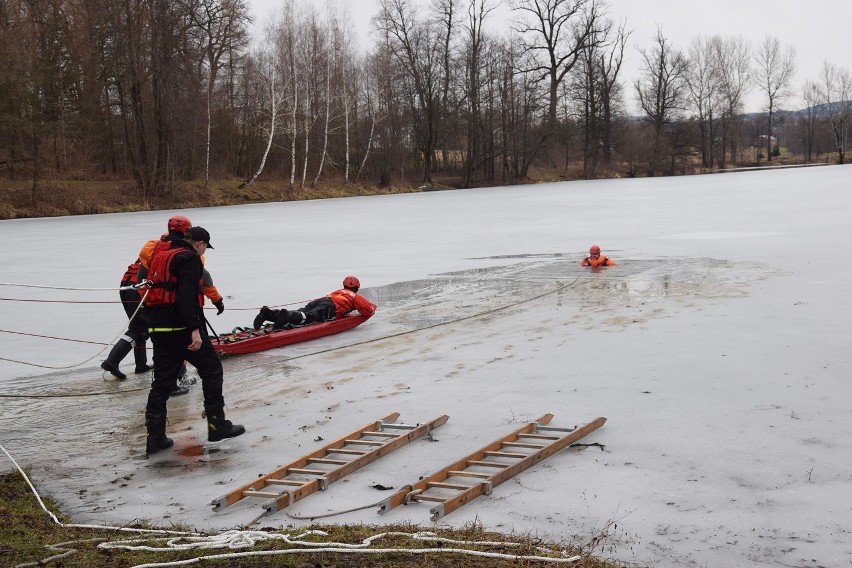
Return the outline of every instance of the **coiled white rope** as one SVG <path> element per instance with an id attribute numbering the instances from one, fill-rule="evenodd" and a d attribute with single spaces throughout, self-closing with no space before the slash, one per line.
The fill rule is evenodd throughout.
<path id="1" fill-rule="evenodd" d="M 118 549 L 131 551 L 164 552 L 195 550 L 235 550 L 253 547 L 261 542 L 278 541 L 300 548 L 266 551 L 253 551 L 208 555 L 185 560 L 137 565 L 133 568 L 155 568 L 187 565 L 210 560 L 231 559 L 244 557 L 312 553 L 414 554 L 455 554 L 496 559 L 561 563 L 573 563 L 581 560 L 580 556 L 569 556 L 566 551 L 556 551 L 540 547 L 533 549 L 554 556 L 520 555 L 481 551 L 464 548 L 439 547 L 418 549 L 404 548 L 370 548 L 375 540 L 390 537 L 407 537 L 415 540 L 468 546 L 518 548 L 525 545 L 514 542 L 486 541 L 461 541 L 438 536 L 432 532 L 405 533 L 401 532 L 385 532 L 368 537 L 359 543 L 315 542 L 303 540 L 307 536 L 329 536 L 325 531 L 309 530 L 295 536 L 272 532 L 231 530 L 209 535 L 189 532 L 82 524 L 64 524 L 47 508 L 33 485 L 23 470 L 1 443 L 0 448 L 24 479 L 41 507 L 56 524 L 68 528 L 78 528 L 130 532 L 151 535 L 151 537 L 99 543 L 98 548 L 104 550 Z M 50 545 L 46 548 L 62 553 L 38 561 L 20 564 L 16 568 L 44 565 L 76 553 L 75 549 L 62 550 L 63 546 L 83 542 L 95 542 L 101 539 L 87 539 Z M 149 542 L 166 541 L 163 546 L 149 546 Z"/>
<path id="2" fill-rule="evenodd" d="M 373 554 L 455 554 L 494 559 L 564 563 L 573 563 L 580 560 L 581 556 L 570 556 L 564 551 L 553 551 L 536 546 L 535 550 L 557 555 L 546 556 L 500 553 L 453 547 L 411 548 L 371 548 L 375 540 L 391 537 L 407 537 L 414 540 L 470 546 L 516 548 L 525 546 L 521 543 L 493 541 L 464 541 L 438 537 L 435 533 L 427 532 L 408 533 L 400 532 L 383 532 L 364 539 L 361 543 L 315 542 L 302 540 L 307 536 L 328 536 L 325 531 L 311 530 L 294 537 L 286 534 L 257 531 L 241 531 L 234 530 L 206 537 L 167 538 L 164 546 L 151 546 L 145 543 L 164 539 L 139 539 L 111 542 L 103 542 L 98 545 L 99 549 L 119 549 L 141 552 L 166 552 L 184 550 L 206 550 L 250 548 L 261 542 L 280 541 L 286 544 L 299 547 L 281 550 L 236 552 L 201 556 L 185 560 L 140 564 L 132 568 L 157 568 L 189 565 L 205 561 L 274 555 L 316 553 Z"/>
<path id="3" fill-rule="evenodd" d="M 118 527 L 87 524 L 64 524 L 47 508 L 33 485 L 24 471 L 2 444 L 0 444 L 0 449 L 4 453 L 26 482 L 41 507 L 51 518 L 58 525 L 68 528 L 101 529 L 116 531 L 166 535 L 194 536 L 199 534 L 194 532 L 178 531 L 172 531 L 156 529 L 140 529 L 125 527 Z"/>

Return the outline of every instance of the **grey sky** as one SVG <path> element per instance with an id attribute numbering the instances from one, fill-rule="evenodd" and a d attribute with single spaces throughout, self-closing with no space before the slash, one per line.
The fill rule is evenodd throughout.
<path id="1" fill-rule="evenodd" d="M 698 35 L 741 35 L 757 46 L 767 34 L 776 35 L 783 47 L 792 46 L 797 50 L 797 71 L 794 83 L 797 102 L 801 85 L 808 80 L 817 81 L 825 59 L 852 72 L 852 48 L 849 37 L 849 26 L 852 21 L 852 2 L 835 0 L 819 0 L 807 4 L 785 0 L 768 3 L 744 2 L 740 0 L 715 0 L 711 2 L 673 2 L 669 0 L 608 0 L 609 12 L 615 21 L 626 20 L 628 29 L 632 30 L 624 71 L 624 79 L 632 83 L 637 75 L 640 62 L 639 48 L 650 48 L 658 25 L 672 44 L 686 51 L 691 40 Z M 362 45 L 370 45 L 370 20 L 377 12 L 379 0 L 336 0 L 348 7 Z M 503 0 L 502 5 L 490 20 L 493 31 L 506 30 L 513 16 L 508 7 L 508 0 Z M 257 22 L 263 22 L 274 7 L 281 5 L 281 0 L 248 0 L 253 9 Z M 753 90 L 747 101 L 747 111 L 760 110 L 762 100 L 757 90 Z M 326 4 L 326 0 L 300 0 L 306 4 L 320 8 Z M 631 91 L 629 103 L 635 105 Z M 428 5 L 427 0 L 421 0 L 422 5 Z"/>

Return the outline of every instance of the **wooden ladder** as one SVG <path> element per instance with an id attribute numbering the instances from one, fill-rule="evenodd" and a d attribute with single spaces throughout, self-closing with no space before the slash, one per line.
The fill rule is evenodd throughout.
<path id="1" fill-rule="evenodd" d="M 291 463 L 259 477 L 211 502 L 214 511 L 218 511 L 248 498 L 270 498 L 263 506 L 267 513 L 278 511 L 315 492 L 326 489 L 332 483 L 387 454 L 428 433 L 447 422 L 448 416 L 444 415 L 424 424 L 417 425 L 395 424 L 400 413 L 393 413 L 373 423 L 367 425 Z"/>
<path id="2" fill-rule="evenodd" d="M 389 497 L 380 507 L 379 514 L 383 514 L 402 504 L 425 501 L 439 503 L 430 510 L 432 520 L 436 521 L 479 496 L 490 494 L 493 488 L 573 443 L 599 428 L 606 422 L 606 418 L 600 417 L 585 425 L 571 429 L 548 427 L 553 417 L 551 413 L 540 418 L 491 443 L 466 457 L 412 485 L 408 485 Z"/>

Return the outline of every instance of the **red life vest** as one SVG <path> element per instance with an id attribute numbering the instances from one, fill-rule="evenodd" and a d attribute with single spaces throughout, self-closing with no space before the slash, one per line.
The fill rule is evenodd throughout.
<path id="1" fill-rule="evenodd" d="M 134 284 L 138 283 L 138 273 L 141 262 L 138 258 L 135 262 L 129 265 L 122 279 L 122 283 L 129 283 Z"/>
<path id="2" fill-rule="evenodd" d="M 171 265 L 174 258 L 178 253 L 189 251 L 185 248 L 177 247 L 162 251 L 153 256 L 148 277 L 152 283 L 146 301 L 146 306 L 172 305 L 176 303 L 178 278 L 172 274 Z M 198 301 L 201 307 L 204 303 L 204 297 L 201 292 L 202 277 L 199 275 L 199 292 Z"/>

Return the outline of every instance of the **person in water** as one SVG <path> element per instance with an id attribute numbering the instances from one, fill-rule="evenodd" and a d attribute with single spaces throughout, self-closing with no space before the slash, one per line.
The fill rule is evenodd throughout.
<path id="1" fill-rule="evenodd" d="M 582 266 L 596 267 L 605 266 L 615 266 L 616 264 L 613 260 L 604 255 L 601 254 L 601 248 L 597 245 L 592 245 L 589 252 L 589 256 L 583 259 L 580 264 Z"/>

